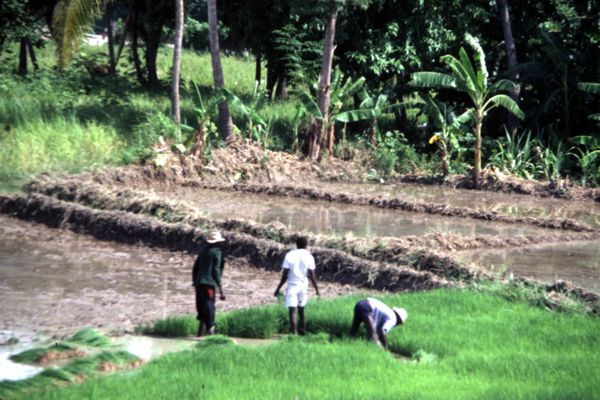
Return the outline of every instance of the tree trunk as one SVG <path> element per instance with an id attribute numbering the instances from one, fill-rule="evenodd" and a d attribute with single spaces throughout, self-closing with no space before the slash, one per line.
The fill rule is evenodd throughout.
<path id="1" fill-rule="evenodd" d="M 448 156 L 447 147 L 444 145 L 442 146 L 441 147 L 441 153 L 442 171 L 442 175 L 445 177 L 449 176 Z"/>
<path id="2" fill-rule="evenodd" d="M 138 26 L 137 22 L 139 13 L 136 7 L 133 12 L 132 23 L 132 41 L 131 45 L 132 57 L 138 81 L 140 84 L 144 85 L 146 84 L 146 80 L 142 69 L 138 51 Z"/>
<path id="3" fill-rule="evenodd" d="M 26 43 L 31 62 L 34 70 L 37 71 L 39 70 L 39 66 L 37 62 L 37 57 L 36 59 L 35 51 L 30 39 L 26 39 Z"/>
<path id="4" fill-rule="evenodd" d="M 286 99 L 288 98 L 287 79 L 285 76 L 281 76 L 278 81 L 276 93 L 276 97 L 280 99 Z"/>
<path id="5" fill-rule="evenodd" d="M 266 87 L 268 98 L 271 99 L 273 98 L 273 94 L 275 87 L 276 82 L 277 80 L 277 76 L 275 70 L 275 63 L 272 61 L 268 60 L 267 63 L 267 68 Z"/>
<path id="6" fill-rule="evenodd" d="M 114 4 L 111 2 L 109 2 L 106 7 L 107 28 L 107 32 L 109 53 L 109 61 L 110 71 L 113 75 L 116 70 L 116 61 L 114 47 L 114 31 L 115 23 L 113 15 Z"/>
<path id="7" fill-rule="evenodd" d="M 115 64 L 115 71 L 116 69 L 124 46 L 128 30 L 131 26 L 132 17 L 135 13 L 134 8 L 134 3 L 131 1 L 127 16 L 124 25 L 123 30 L 116 57 Z M 135 25 L 133 29 L 136 29 Z"/>
<path id="8" fill-rule="evenodd" d="M 482 121 L 483 117 L 480 110 L 477 110 L 475 117 L 475 138 L 476 136 L 475 149 L 474 172 L 475 172 L 474 181 L 475 188 L 479 189 L 481 185 L 481 148 L 482 140 L 481 135 Z"/>
<path id="9" fill-rule="evenodd" d="M 335 48 L 334 42 L 337 14 L 337 9 L 330 14 L 328 19 L 324 42 L 324 51 L 321 69 L 318 86 L 318 94 L 317 103 L 322 114 L 323 119 L 318 121 L 316 131 L 311 132 L 311 135 L 316 135 L 317 137 L 310 140 L 309 154 L 312 160 L 318 160 L 321 146 L 327 136 L 327 128 L 329 121 L 329 112 L 331 75 L 333 56 Z"/>
<path id="10" fill-rule="evenodd" d="M 157 67 L 156 62 L 158 54 L 158 50 L 160 41 L 160 30 L 163 28 L 159 28 L 150 22 L 146 34 L 146 50 L 145 55 L 146 67 L 146 71 L 149 83 L 153 85 L 158 83 Z"/>
<path id="11" fill-rule="evenodd" d="M 179 88 L 180 76 L 181 54 L 184 19 L 184 0 L 175 0 L 176 8 L 175 23 L 176 29 L 173 58 L 172 77 L 172 88 L 171 92 L 172 102 L 172 112 L 175 122 L 178 126 L 178 130 L 181 123 L 180 103 Z"/>
<path id="12" fill-rule="evenodd" d="M 18 73 L 21 75 L 26 75 L 27 73 L 27 40 L 24 36 L 20 40 L 19 62 L 18 67 Z"/>
<path id="13" fill-rule="evenodd" d="M 256 62 L 255 67 L 255 81 L 257 84 L 257 86 L 260 86 L 261 80 L 261 55 L 259 52 L 255 57 Z"/>
<path id="14" fill-rule="evenodd" d="M 156 64 L 162 29 L 166 17 L 160 12 L 160 8 L 157 9 L 156 1 L 146 0 L 146 21 L 145 25 L 146 37 L 145 35 L 146 47 L 145 57 L 146 65 L 147 77 L 150 84 L 154 85 L 158 83 L 157 64 Z"/>
<path id="15" fill-rule="evenodd" d="M 516 48 L 513 36 L 510 16 L 508 7 L 507 0 L 498 0 L 499 13 L 504 39 L 506 49 L 507 67 L 510 71 L 517 65 Z M 516 83 L 515 89 L 513 91 L 510 95 L 517 104 L 519 103 L 520 87 L 518 72 L 513 71 L 509 77 L 512 80 Z M 513 133 L 515 132 L 517 124 L 517 119 L 512 113 L 508 113 L 507 122 L 508 129 Z"/>
<path id="16" fill-rule="evenodd" d="M 333 159 L 334 151 L 335 128 L 335 124 L 331 123 L 329 127 L 328 142 L 329 161 Z"/>
<path id="17" fill-rule="evenodd" d="M 217 27 L 217 7 L 216 0 L 208 0 L 207 4 L 208 12 L 209 34 L 209 40 L 211 56 L 213 75 L 215 90 L 218 93 L 224 86 L 224 79 L 220 57 L 219 41 Z M 229 143 L 235 140 L 233 133 L 233 125 L 227 102 L 224 100 L 218 104 L 219 120 L 219 131 L 223 140 Z"/>

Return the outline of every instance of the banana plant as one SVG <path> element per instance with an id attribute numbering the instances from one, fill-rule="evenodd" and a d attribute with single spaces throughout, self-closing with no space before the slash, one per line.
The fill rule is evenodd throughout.
<path id="1" fill-rule="evenodd" d="M 365 90 L 366 79 L 363 76 L 356 79 L 349 77 L 345 77 L 337 67 L 331 81 L 329 109 L 327 111 L 327 118 L 324 118 L 323 114 L 318 106 L 314 96 L 310 91 L 305 89 L 299 93 L 299 97 L 307 115 L 316 120 L 325 127 L 324 134 L 320 139 L 319 147 L 323 144 L 327 143 L 330 159 L 333 155 L 333 146 L 335 138 L 335 122 L 349 122 L 362 119 L 353 119 L 349 117 L 348 121 L 341 121 L 340 116 L 346 115 L 348 108 L 352 106 L 354 102 L 354 97 Z M 318 90 L 318 86 L 314 86 L 313 91 Z"/>
<path id="2" fill-rule="evenodd" d="M 510 92 L 514 89 L 515 85 L 512 81 L 504 79 L 498 81 L 493 84 L 489 84 L 484 52 L 477 39 L 466 33 L 465 40 L 473 50 L 473 58 L 469 56 L 464 48 L 460 49 L 458 58 L 451 55 L 444 55 L 441 59 L 451 70 L 450 74 L 426 71 L 413 73 L 409 85 L 420 88 L 445 89 L 453 89 L 467 94 L 471 101 L 471 105 L 458 119 L 462 122 L 468 122 L 472 124 L 475 137 L 475 158 L 474 162 L 475 182 L 475 187 L 479 187 L 481 183 L 481 158 L 482 128 L 483 120 L 490 111 L 497 107 L 502 107 L 522 120 L 525 116 L 516 102 L 506 94 L 500 92 Z"/>
<path id="3" fill-rule="evenodd" d="M 578 136 L 572 139 L 572 142 L 581 146 L 575 148 L 570 154 L 576 159 L 582 172 L 581 182 L 584 186 L 591 182 L 596 181 L 596 182 L 600 181 L 600 165 L 597 165 L 597 160 L 600 160 L 600 138 L 596 136 L 586 135 Z"/>
<path id="4" fill-rule="evenodd" d="M 390 106 L 387 95 L 381 94 L 377 96 L 368 96 L 361 86 L 365 83 L 362 77 L 349 86 L 349 83 L 353 81 L 346 80 L 345 86 L 347 90 L 338 92 L 333 90 L 335 97 L 331 97 L 338 100 L 332 102 L 332 108 L 329 114 L 329 121 L 323 121 L 327 125 L 329 134 L 328 138 L 328 146 L 330 157 L 333 155 L 333 146 L 335 135 L 335 123 L 341 123 L 346 124 L 351 122 L 355 122 L 368 120 L 372 121 L 371 131 L 373 135 L 378 134 L 378 128 L 377 121 L 385 115 L 389 114 L 400 105 L 396 104 Z M 306 114 L 322 122 L 323 116 L 316 102 L 309 92 L 302 92 L 298 95 L 303 106 Z M 345 109 L 349 103 L 353 95 L 358 93 L 360 91 L 363 98 L 357 109 Z M 337 93 L 345 93 L 346 96 L 343 97 Z M 345 101 L 341 100 L 345 97 Z"/>
<path id="5" fill-rule="evenodd" d="M 424 95 L 415 105 L 422 112 L 427 115 L 433 125 L 437 130 L 428 140 L 428 144 L 437 144 L 440 154 L 442 166 L 442 173 L 444 177 L 448 176 L 449 172 L 448 160 L 451 149 L 456 149 L 460 147 L 458 139 L 462 134 L 461 125 L 459 120 L 452 110 L 444 103 L 437 100 L 428 95 Z"/>
<path id="6" fill-rule="evenodd" d="M 265 118 L 258 111 L 260 104 L 260 96 L 256 93 L 253 100 L 251 103 L 246 103 L 236 95 L 223 87 L 222 94 L 234 112 L 235 112 L 247 121 L 246 129 L 250 137 L 257 142 L 261 147 L 266 148 L 268 144 L 269 137 L 272 129 L 273 123 L 277 117 L 276 115 Z"/>
<path id="7" fill-rule="evenodd" d="M 183 124 L 181 125 L 182 131 L 189 134 L 182 143 L 175 146 L 182 153 L 191 148 L 191 157 L 201 160 L 209 158 L 212 150 L 211 141 L 211 136 L 218 137 L 218 130 L 215 124 L 211 121 L 210 114 L 210 110 L 215 108 L 219 98 L 214 96 L 205 101 L 202 97 L 199 89 L 196 83 L 192 81 L 196 94 L 196 98 L 194 99 L 195 111 L 198 119 L 196 128 Z"/>
<path id="8" fill-rule="evenodd" d="M 588 93 L 597 95 L 600 94 L 600 83 L 596 82 L 579 82 L 578 85 L 579 90 Z M 600 124 L 600 113 L 595 113 L 588 116 L 588 119 L 595 121 Z"/>

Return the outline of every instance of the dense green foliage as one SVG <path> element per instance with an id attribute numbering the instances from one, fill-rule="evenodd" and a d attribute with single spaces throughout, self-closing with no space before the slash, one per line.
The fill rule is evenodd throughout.
<path id="1" fill-rule="evenodd" d="M 334 63 L 339 75 L 356 82 L 364 78 L 364 90 L 331 104 L 332 113 L 352 113 L 331 120 L 335 130 L 334 154 L 344 156 L 348 145 L 372 154 L 368 158 L 375 178 L 399 172 L 439 172 L 466 172 L 477 148 L 481 147 L 482 169 L 490 164 L 505 172 L 524 177 L 558 181 L 567 176 L 587 186 L 600 184 L 600 165 L 598 111 L 598 63 L 600 59 L 600 5 L 597 1 L 551 0 L 524 4 L 509 1 L 509 20 L 515 41 L 517 65 L 509 70 L 505 65 L 507 56 L 497 2 L 432 1 L 399 2 L 392 0 L 307 2 L 292 0 L 232 1 L 219 3 L 219 29 L 223 53 L 231 55 L 223 59 L 226 88 L 240 100 L 232 115 L 241 135 L 272 149 L 306 153 L 312 118 L 319 117 L 305 108 L 300 94 L 309 93 L 315 100 L 327 16 L 337 10 Z M 206 0 L 186 1 L 186 48 L 182 63 L 182 102 L 184 138 L 170 120 L 168 85 L 172 60 L 165 45 L 173 37 L 173 4 L 169 2 L 117 1 L 106 4 L 92 0 L 66 0 L 59 3 L 65 20 L 49 23 L 56 2 L 10 1 L 0 3 L 0 122 L 1 128 L 0 178 L 3 182 L 48 169 L 72 170 L 151 158 L 151 147 L 163 138 L 170 144 L 191 144 L 191 134 L 197 126 L 192 80 L 200 85 L 203 99 L 212 104 L 223 98 L 212 90 L 212 75 L 209 58 L 192 52 L 206 50 Z M 423 71 L 443 72 L 447 54 L 458 54 L 467 32 L 478 40 L 484 53 L 490 83 L 509 78 L 519 85 L 518 103 L 525 118 L 506 129 L 506 113 L 495 108 L 485 115 L 483 143 L 474 145 L 469 126 L 457 127 L 453 148 L 442 150 L 446 142 L 427 143 L 439 130 L 415 103 L 414 89 L 408 85 L 411 75 Z M 56 39 L 81 36 L 94 15 L 98 16 L 93 30 L 106 33 L 107 26 L 115 27 L 114 45 L 127 42 L 113 75 L 97 76 L 94 67 L 116 63 L 103 46 L 93 49 L 83 46 L 66 69 L 54 70 L 53 48 L 41 34 L 50 28 Z M 457 91 L 441 89 L 433 97 L 459 113 L 473 102 Z M 357 114 L 364 99 L 385 99 L 387 113 L 377 113 L 375 108 Z M 36 50 L 40 70 L 21 79 L 14 74 L 27 75 L 27 49 Z M 73 40 L 58 47 L 61 57 L 78 46 Z M 216 111 L 207 110 L 204 121 L 216 121 Z M 520 155 L 521 146 L 529 146 L 525 155 Z M 369 114 L 368 121 L 354 117 Z"/>
<path id="2" fill-rule="evenodd" d="M 406 325 L 392 330 L 390 337 L 391 354 L 361 339 L 351 340 L 345 336 L 350 326 L 353 306 L 358 297 L 313 301 L 306 307 L 310 331 L 327 333 L 255 348 L 227 345 L 218 337 L 214 346 L 205 345 L 196 350 L 173 354 L 158 359 L 132 374 L 122 374 L 40 394 L 39 398 L 149 398 L 184 398 L 202 395 L 223 398 L 362 398 L 491 398 L 591 398 L 595 397 L 600 353 L 600 340 L 596 333 L 600 323 L 598 319 L 578 312 L 558 313 L 503 299 L 499 296 L 469 291 L 438 290 L 429 292 L 381 296 L 383 301 L 405 307 L 410 312 Z M 239 313 L 240 321 L 231 315 L 227 325 L 243 325 L 246 315 Z M 277 306 L 272 312 L 284 314 L 283 306 Z M 397 359 L 393 353 L 408 357 Z M 265 311 L 257 311 L 263 317 Z"/>

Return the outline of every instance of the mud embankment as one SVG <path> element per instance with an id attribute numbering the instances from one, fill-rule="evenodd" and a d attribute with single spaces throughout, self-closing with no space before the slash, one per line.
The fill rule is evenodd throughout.
<path id="1" fill-rule="evenodd" d="M 600 189 L 596 188 L 587 188 L 576 185 L 572 182 L 562 180 L 559 182 L 547 182 L 523 179 L 512 176 L 508 176 L 503 174 L 486 172 L 483 177 L 480 188 L 477 190 L 510 194 L 524 195 L 547 198 L 549 197 L 561 199 L 587 201 L 600 202 Z M 472 176 L 459 175 L 451 176 L 447 178 L 417 175 L 401 175 L 387 180 L 390 182 L 396 182 L 427 185 L 443 185 L 459 189 L 464 189 L 475 190 L 474 182 Z"/>
<path id="2" fill-rule="evenodd" d="M 0 197 L 0 212 L 13 215 L 19 218 L 36 221 L 57 228 L 68 228 L 78 233 L 90 234 L 99 239 L 116 241 L 124 243 L 140 243 L 172 250 L 196 252 L 203 240 L 205 232 L 183 223 L 174 224 L 162 222 L 154 218 L 118 211 L 98 211 L 77 204 L 69 203 L 40 195 L 32 194 L 27 197 Z M 443 263 L 454 264 L 450 259 L 445 260 L 432 255 L 436 261 L 430 261 L 427 255 L 423 255 L 411 264 L 415 268 L 402 268 L 361 259 L 336 250 L 312 247 L 311 250 L 317 261 L 321 279 L 350 284 L 372 289 L 393 291 L 430 289 L 438 287 L 451 286 L 450 282 L 427 271 L 431 265 L 439 265 L 441 259 Z M 227 239 L 225 250 L 230 256 L 247 258 L 254 265 L 269 270 L 279 270 L 284 256 L 289 249 L 281 244 L 270 240 L 258 239 L 246 234 L 226 231 L 224 235 Z"/>
<path id="3" fill-rule="evenodd" d="M 105 210 L 125 211 L 155 217 L 167 222 L 183 222 L 202 229 L 214 228 L 248 234 L 257 238 L 273 240 L 285 244 L 293 244 L 298 236 L 307 236 L 313 245 L 343 251 L 352 255 L 374 261 L 383 261 L 400 265 L 406 265 L 406 256 L 418 250 L 431 249 L 438 251 L 454 251 L 487 248 L 495 249 L 520 247 L 538 244 L 600 239 L 600 232 L 574 232 L 566 231 L 541 235 L 500 236 L 494 235 L 463 236 L 450 233 L 437 233 L 420 236 L 384 237 L 372 239 L 368 238 L 352 238 L 293 231 L 278 223 L 265 224 L 236 219 L 218 220 L 200 217 L 197 209 L 184 202 L 168 200 L 149 193 L 122 189 L 113 189 L 89 182 L 73 180 L 52 182 L 37 179 L 24 187 L 29 193 L 39 193 L 69 202 L 76 202 L 89 207 Z M 462 276 L 471 277 L 475 272 L 463 266 Z"/>
<path id="4" fill-rule="evenodd" d="M 532 217 L 514 217 L 491 211 L 484 211 L 461 207 L 454 207 L 446 205 L 406 201 L 396 198 L 384 198 L 323 191 L 306 187 L 247 184 L 219 185 L 204 184 L 200 182 L 188 182 L 189 185 L 215 190 L 224 190 L 283 197 L 292 197 L 356 205 L 369 206 L 387 209 L 397 209 L 409 212 L 422 213 L 452 217 L 457 217 L 513 224 L 529 225 L 551 229 L 569 230 L 579 232 L 597 232 L 594 229 L 569 219 L 548 219 Z"/>

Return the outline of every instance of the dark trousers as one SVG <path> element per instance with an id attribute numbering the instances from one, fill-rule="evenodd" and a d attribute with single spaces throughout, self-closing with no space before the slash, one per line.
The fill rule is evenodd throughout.
<path id="1" fill-rule="evenodd" d="M 373 309 L 369 302 L 365 299 L 357 302 L 354 308 L 352 325 L 351 330 L 351 335 L 355 336 L 358 332 L 360 324 L 364 322 L 368 337 L 372 338 L 375 332 L 374 331 L 375 329 L 372 317 Z"/>
<path id="2" fill-rule="evenodd" d="M 195 288 L 196 299 L 197 319 L 202 322 L 206 324 L 207 329 L 209 329 L 215 325 L 215 288 L 211 286 L 205 285 L 196 285 Z"/>

